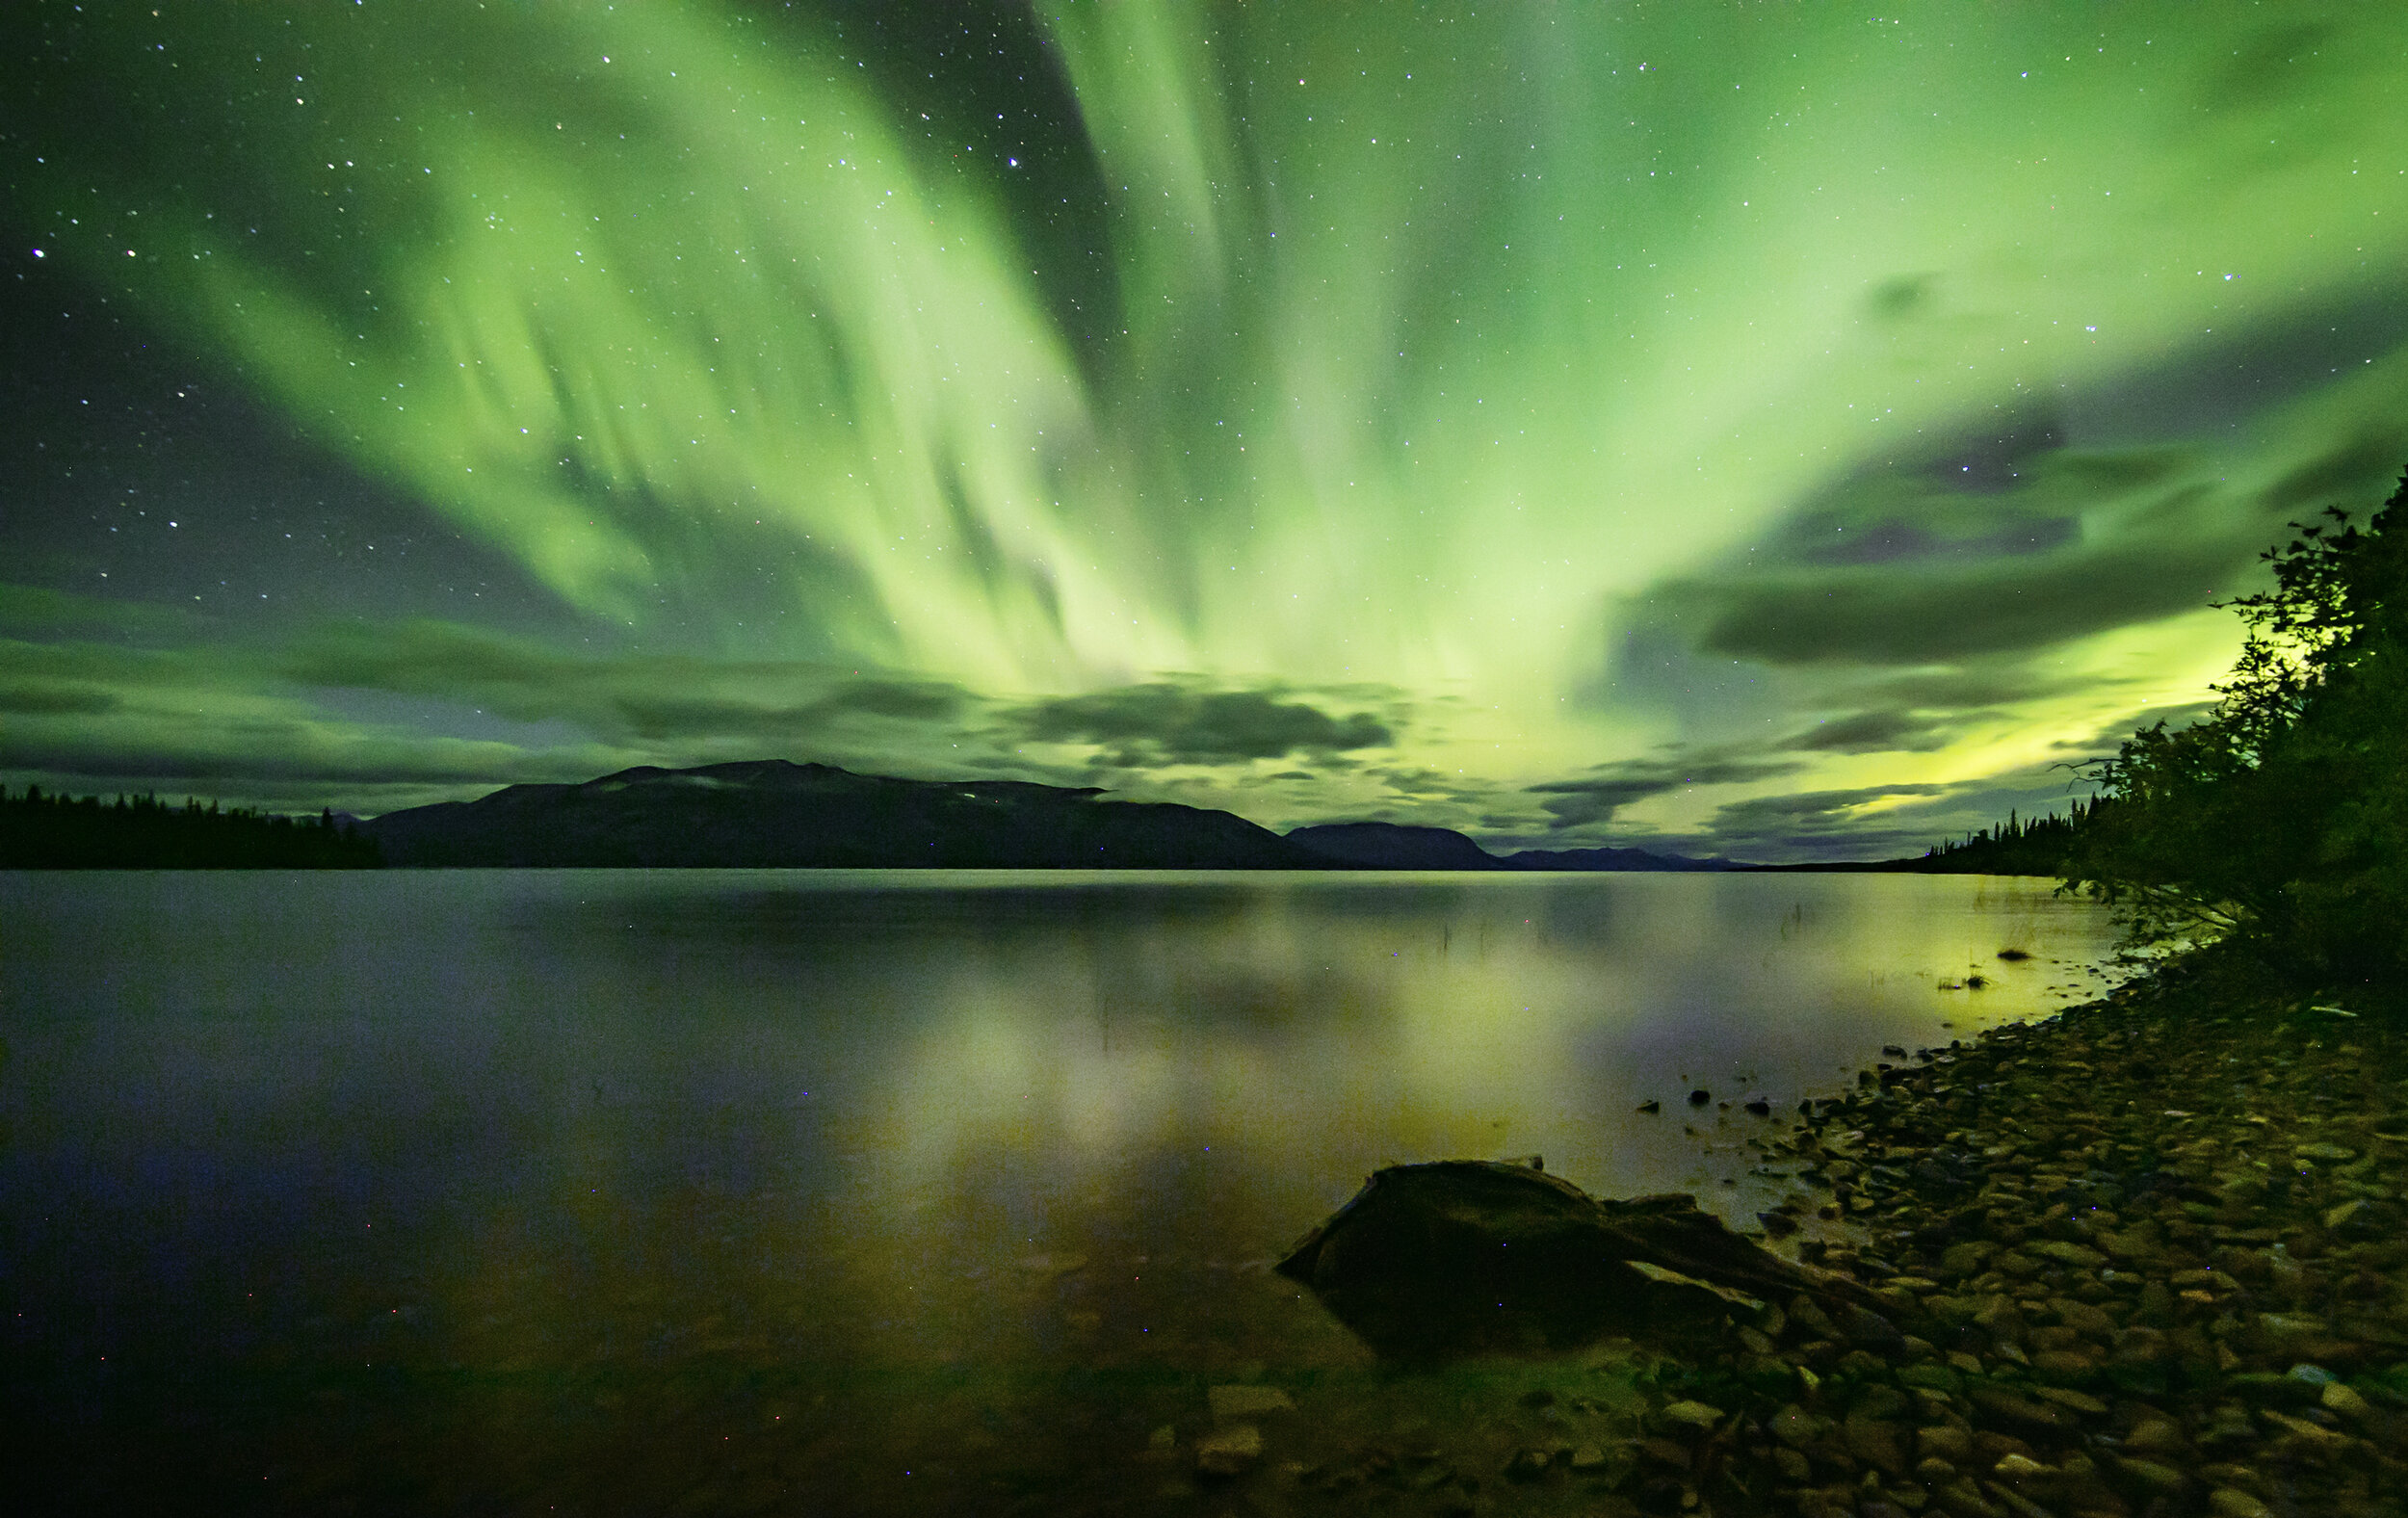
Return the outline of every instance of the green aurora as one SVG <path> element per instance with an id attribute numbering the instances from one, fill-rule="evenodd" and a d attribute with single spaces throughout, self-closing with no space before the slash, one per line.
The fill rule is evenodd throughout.
<path id="1" fill-rule="evenodd" d="M 1458 826 L 1497 848 L 1627 844 L 1767 859 L 1893 854 L 2067 795 L 2069 771 L 2142 721 L 2195 713 L 2238 645 L 2238 621 L 2206 603 L 2252 588 L 2287 519 L 2379 501 L 2408 457 L 2408 9 L 2348 4 L 1899 5 L 1885 13 L 1730 5 L 719 4 L 66 6 L 17 9 L 1 88 L 11 311 L 10 489 L 0 497 L 0 779 L 366 812 L 631 766 L 779 756 L 898 774 L 1022 777 L 1227 807 L 1269 826 L 1367 817 Z"/>

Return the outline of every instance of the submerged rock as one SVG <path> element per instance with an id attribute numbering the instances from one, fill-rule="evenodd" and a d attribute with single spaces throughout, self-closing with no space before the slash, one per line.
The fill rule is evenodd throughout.
<path id="1" fill-rule="evenodd" d="M 1734 1233 L 1683 1193 L 1621 1201 L 1592 1197 L 1569 1182 L 1527 1166 L 1473 1160 L 1387 1167 L 1371 1176 L 1359 1193 L 1299 1243 L 1276 1269 L 1309 1286 L 1330 1311 L 1382 1356 L 1418 1360 L 1483 1349 L 1558 1348 L 1611 1335 L 1692 1346 L 1701 1332 L 1718 1331 L 1731 1307 L 1807 1293 L 1848 1312 L 1862 1312 L 1866 1295 L 1856 1283 L 1793 1265 Z"/>

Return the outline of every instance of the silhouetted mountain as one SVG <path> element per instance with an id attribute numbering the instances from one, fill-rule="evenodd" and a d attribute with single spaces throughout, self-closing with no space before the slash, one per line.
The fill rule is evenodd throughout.
<path id="1" fill-rule="evenodd" d="M 641 766 L 582 784 L 517 784 L 472 802 L 449 802 L 386 814 L 361 825 L 392 864 L 417 866 L 678 867 L 914 867 L 1323 868 L 1327 862 L 1232 814 L 1179 805 L 1102 799 L 1103 793 L 1008 781 L 923 781 L 855 774 L 834 767 L 772 760 L 721 764 L 681 772 Z"/>
<path id="2" fill-rule="evenodd" d="M 1295 828 L 1284 835 L 1286 841 L 1338 864 L 1366 868 L 1418 870 L 1494 870 L 1505 867 L 1464 834 L 1440 827 L 1364 822 L 1312 825 Z"/>
<path id="3" fill-rule="evenodd" d="M 1503 859 L 1504 867 L 1519 870 L 1566 871 L 1698 872 L 1725 871 L 1750 868 L 1719 858 L 1699 859 L 1684 856 L 1654 853 L 1635 848 L 1596 848 L 1559 851 L 1520 851 Z"/>

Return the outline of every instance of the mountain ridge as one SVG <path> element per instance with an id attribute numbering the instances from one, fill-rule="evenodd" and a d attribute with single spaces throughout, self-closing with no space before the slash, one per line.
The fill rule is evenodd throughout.
<path id="1" fill-rule="evenodd" d="M 641 765 L 585 781 L 518 783 L 471 801 L 443 802 L 388 813 L 356 825 L 393 864 L 406 867 L 1393 869 L 1491 871 L 1712 870 L 1741 867 L 1626 850 L 1525 851 L 1501 858 L 1453 829 L 1375 822 L 1308 824 L 1280 835 L 1225 810 L 1112 798 L 1107 791 L 1015 780 L 920 780 L 863 774 L 833 766 L 773 759 L 726 762 L 682 770 Z"/>

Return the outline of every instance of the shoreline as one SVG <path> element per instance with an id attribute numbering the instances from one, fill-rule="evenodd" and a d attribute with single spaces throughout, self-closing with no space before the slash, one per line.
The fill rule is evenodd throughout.
<path id="1" fill-rule="evenodd" d="M 1738 1307 L 1720 1343 L 1671 1358 L 1615 1343 L 1556 1360 L 1467 1366 L 1453 1378 L 1488 1381 L 1450 1430 L 1333 1449 L 1336 1386 L 1298 1390 L 1297 1409 L 1262 1429 L 1269 1446 L 1196 1495 L 1243 1496 L 1270 1511 L 1800 1514 L 1866 1518 L 2145 1518 L 2398 1514 L 2407 1510 L 2408 1217 L 2395 1183 L 2408 1165 L 2408 1030 L 2368 1008 L 2316 1011 L 2204 958 L 2170 965 L 2101 998 L 1872 1069 L 1763 1143 L 1767 1166 L 1794 1165 L 1793 1198 L 1765 1216 L 1775 1248 L 1863 1281 L 1894 1308 L 1890 1323 L 1834 1325 L 1805 1298 Z M 1818 1213 L 1819 1239 L 1783 1223 Z"/>
<path id="2" fill-rule="evenodd" d="M 1883 1292 L 1921 1336 L 1871 1366 L 1844 1344 L 1801 1342 L 1736 1361 L 1738 1376 L 1767 1391 L 1772 1363 L 1826 1379 L 1774 1415 L 1762 1455 L 1796 1512 L 2085 1513 L 2399 1512 L 2408 1502 L 2408 1467 L 2388 1453 L 2408 1442 L 2408 1304 L 2399 1274 L 2408 1253 L 2395 1178 L 2408 1155 L 2408 1042 L 2381 1017 L 2314 1009 L 2194 962 L 2033 1024 L 2006 1025 L 1908 1067 L 1866 1072 L 1859 1088 L 1793 1128 L 1790 1149 L 1864 1237 L 1861 1246 L 1800 1249 Z M 1886 1384 L 1910 1396 L 1889 1418 L 1865 1415 L 1866 1392 Z"/>

